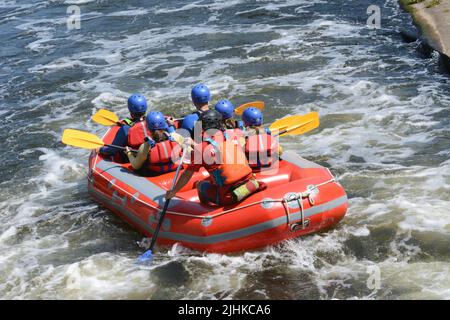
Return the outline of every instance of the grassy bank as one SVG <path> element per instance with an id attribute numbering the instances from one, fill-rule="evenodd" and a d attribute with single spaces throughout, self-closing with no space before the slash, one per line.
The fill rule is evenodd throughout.
<path id="1" fill-rule="evenodd" d="M 427 1 L 430 2 L 426 4 L 426 8 L 432 8 L 440 4 L 441 2 L 441 0 L 400 0 L 400 2 L 404 9 L 405 9 L 410 12 L 414 11 L 415 7 L 414 9 L 413 5 Z"/>

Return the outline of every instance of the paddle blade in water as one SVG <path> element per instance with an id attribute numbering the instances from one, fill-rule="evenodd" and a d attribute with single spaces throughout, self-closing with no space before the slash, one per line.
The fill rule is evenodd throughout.
<path id="1" fill-rule="evenodd" d="M 262 101 L 253 101 L 255 102 L 250 102 L 242 105 L 236 108 L 235 110 L 235 114 L 238 115 L 242 115 L 242 114 L 245 110 L 246 109 L 252 107 L 256 108 L 262 111 L 263 111 L 265 107 L 265 103 Z"/>
<path id="2" fill-rule="evenodd" d="M 110 111 L 104 109 L 100 109 L 97 113 L 92 116 L 93 121 L 102 125 L 109 126 L 115 125 L 119 120 L 118 116 L 114 113 Z"/>
<path id="3" fill-rule="evenodd" d="M 153 259 L 153 255 L 152 250 L 147 250 L 147 251 L 138 257 L 138 261 L 136 261 L 140 264 L 149 264 Z"/>
<path id="4" fill-rule="evenodd" d="M 95 135 L 90 133 L 78 130 L 71 129 L 67 129 L 63 131 L 62 141 L 63 143 L 69 145 L 82 148 L 91 150 L 100 147 L 104 146 L 104 142 L 99 138 Z"/>

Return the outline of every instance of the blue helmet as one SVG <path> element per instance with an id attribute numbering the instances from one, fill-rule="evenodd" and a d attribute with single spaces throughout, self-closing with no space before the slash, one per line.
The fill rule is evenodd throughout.
<path id="1" fill-rule="evenodd" d="M 161 112 L 150 112 L 147 116 L 146 118 L 147 126 L 149 130 L 166 130 L 168 129 L 168 125 L 164 116 Z"/>
<path id="2" fill-rule="evenodd" d="M 191 132 L 193 132 L 195 124 L 199 119 L 199 115 L 195 113 L 192 114 L 188 115 L 187 115 L 182 122 L 181 128 L 187 130 Z"/>
<path id="3" fill-rule="evenodd" d="M 258 126 L 262 125 L 263 121 L 263 117 L 262 113 L 259 109 L 252 107 L 250 107 L 245 110 L 242 115 L 242 118 L 246 126 Z"/>
<path id="4" fill-rule="evenodd" d="M 234 117 L 234 110 L 235 108 L 233 104 L 228 100 L 224 99 L 225 100 L 220 100 L 215 106 L 215 110 L 221 113 L 223 120 L 228 119 Z"/>
<path id="5" fill-rule="evenodd" d="M 211 99 L 211 95 L 209 90 L 207 86 L 201 83 L 194 86 L 191 92 L 191 97 L 194 104 L 207 104 Z"/>
<path id="6" fill-rule="evenodd" d="M 131 114 L 135 114 L 140 113 L 144 114 L 147 110 L 147 103 L 146 99 L 143 95 L 139 94 L 132 94 L 128 99 L 128 108 Z"/>

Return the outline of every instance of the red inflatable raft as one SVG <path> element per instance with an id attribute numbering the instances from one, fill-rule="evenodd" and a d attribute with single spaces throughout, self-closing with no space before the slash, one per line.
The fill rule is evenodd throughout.
<path id="1" fill-rule="evenodd" d="M 226 207 L 208 206 L 199 202 L 194 182 L 208 176 L 208 172 L 203 170 L 195 174 L 189 183 L 171 202 L 158 238 L 158 244 L 169 245 L 179 242 L 184 246 L 195 250 L 221 253 L 241 251 L 267 246 L 285 240 L 324 230 L 338 223 L 345 215 L 348 205 L 346 193 L 327 168 L 304 159 L 294 153 L 284 152 L 278 171 L 272 175 L 257 173 L 257 178 L 267 184 L 268 188 L 251 196 L 238 204 Z M 155 177 L 140 177 L 132 171 L 130 164 L 116 163 L 92 151 L 89 162 L 88 188 L 92 197 L 146 236 L 151 237 L 157 223 L 160 211 L 163 206 L 165 193 L 171 186 L 175 173 L 170 173 Z M 111 143 L 117 128 L 111 128 L 104 137 L 105 143 Z"/>

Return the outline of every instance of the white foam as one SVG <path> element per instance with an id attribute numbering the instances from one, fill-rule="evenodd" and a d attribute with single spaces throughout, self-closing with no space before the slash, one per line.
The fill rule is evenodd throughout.
<path id="1" fill-rule="evenodd" d="M 0 244 L 9 238 L 13 236 L 17 233 L 17 228 L 14 226 L 10 226 L 8 229 L 0 234 Z"/>
<path id="2" fill-rule="evenodd" d="M 143 8 L 138 8 L 140 9 L 134 9 L 119 11 L 108 14 L 108 16 L 138 16 L 147 14 L 149 11 Z"/>
<path id="3" fill-rule="evenodd" d="M 155 14 L 163 14 L 172 13 L 191 10 L 197 8 L 205 8 L 211 11 L 219 11 L 227 8 L 232 7 L 244 2 L 244 0 L 229 0 L 227 1 L 214 1 L 210 3 L 206 4 L 201 3 L 205 1 L 196 1 L 180 7 L 174 7 L 167 9 L 162 9 L 162 8 L 155 10 Z"/>
<path id="4" fill-rule="evenodd" d="M 89 67 L 89 65 L 85 63 L 80 60 L 73 60 L 65 58 L 61 58 L 56 60 L 51 63 L 43 65 L 37 65 L 28 69 L 29 72 L 34 73 L 41 73 L 58 72 L 65 69 L 71 69 L 76 68 Z"/>
<path id="5" fill-rule="evenodd" d="M 87 3 L 98 2 L 102 0 L 100 0 L 67 0 L 63 3 L 67 4 L 72 5 L 89 4 Z"/>

